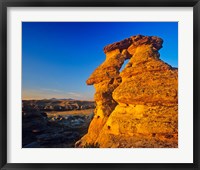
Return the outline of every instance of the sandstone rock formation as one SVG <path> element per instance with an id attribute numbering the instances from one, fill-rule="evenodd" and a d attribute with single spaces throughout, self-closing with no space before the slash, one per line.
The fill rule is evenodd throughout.
<path id="1" fill-rule="evenodd" d="M 76 147 L 83 147 L 88 144 L 97 145 L 104 148 L 115 147 L 146 147 L 150 148 L 161 147 L 178 147 L 178 69 L 171 66 L 159 59 L 160 56 L 158 51 L 162 46 L 163 41 L 161 38 L 154 36 L 148 36 L 136 35 L 122 41 L 114 43 L 105 47 L 104 50 L 106 57 L 105 61 L 94 71 L 87 81 L 87 85 L 94 85 L 96 90 L 95 97 L 96 104 L 95 115 L 91 123 L 87 134 L 80 140 L 76 143 Z M 120 69 L 127 58 L 129 61 L 123 70 L 120 73 Z"/>

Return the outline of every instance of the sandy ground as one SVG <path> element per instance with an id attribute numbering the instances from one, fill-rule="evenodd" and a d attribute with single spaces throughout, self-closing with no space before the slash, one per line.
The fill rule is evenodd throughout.
<path id="1" fill-rule="evenodd" d="M 71 115 L 89 115 L 93 113 L 94 113 L 94 109 L 87 109 L 85 110 L 79 110 L 65 111 L 52 111 L 46 112 L 48 116 L 48 117 L 52 117 L 60 115 L 60 116 Z"/>

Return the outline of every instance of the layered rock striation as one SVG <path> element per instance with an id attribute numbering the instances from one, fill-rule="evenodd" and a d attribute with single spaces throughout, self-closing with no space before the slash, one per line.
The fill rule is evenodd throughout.
<path id="1" fill-rule="evenodd" d="M 95 70 L 86 82 L 89 85 L 94 85 L 96 90 L 95 97 L 96 104 L 95 115 L 91 123 L 87 134 L 80 140 L 76 144 L 77 147 L 83 147 L 89 144 L 105 148 L 116 147 L 128 147 L 141 148 L 145 147 L 149 148 L 178 147 L 178 69 L 172 67 L 160 59 L 159 49 L 162 48 L 163 39 L 155 36 L 148 36 L 136 35 L 122 41 L 114 43 L 105 47 L 104 50 L 106 57 L 105 61 Z M 129 59 L 129 60 L 124 69 L 120 73 L 120 70 L 124 62 Z"/>

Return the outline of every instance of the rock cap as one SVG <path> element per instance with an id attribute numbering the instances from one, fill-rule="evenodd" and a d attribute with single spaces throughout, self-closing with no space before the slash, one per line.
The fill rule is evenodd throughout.
<path id="1" fill-rule="evenodd" d="M 121 51 L 125 49 L 129 49 L 127 48 L 132 44 L 134 44 L 134 46 L 138 46 L 144 44 L 152 44 L 155 49 L 156 50 L 160 50 L 158 49 L 162 48 L 163 40 L 160 38 L 156 36 L 151 36 L 135 35 L 137 36 L 132 36 L 129 38 L 127 38 L 121 41 L 110 44 L 104 47 L 104 53 L 106 53 L 112 51 L 116 49 L 119 49 Z"/>

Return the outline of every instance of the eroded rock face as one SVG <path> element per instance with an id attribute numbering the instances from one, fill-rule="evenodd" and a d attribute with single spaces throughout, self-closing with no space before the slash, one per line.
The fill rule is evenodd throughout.
<path id="1" fill-rule="evenodd" d="M 98 146 L 107 148 L 108 147 L 178 147 L 178 69 L 172 67 L 159 59 L 159 54 L 158 50 L 162 47 L 163 40 L 160 37 L 136 35 L 126 39 L 120 42 L 114 43 L 105 47 L 106 59 L 92 74 L 87 81 L 87 85 L 94 85 L 96 90 L 95 97 L 96 104 L 97 104 L 94 118 L 91 123 L 87 134 L 82 139 L 76 143 L 76 147 L 83 147 L 87 144 L 98 144 Z M 121 73 L 119 71 L 126 59 L 130 59 L 129 61 Z"/>

